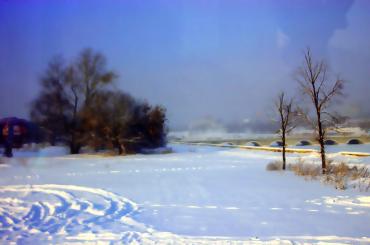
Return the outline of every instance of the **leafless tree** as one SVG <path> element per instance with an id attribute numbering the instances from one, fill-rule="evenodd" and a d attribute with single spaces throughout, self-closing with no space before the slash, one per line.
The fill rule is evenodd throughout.
<path id="1" fill-rule="evenodd" d="M 75 78 L 77 91 L 81 93 L 84 99 L 82 106 L 89 107 L 91 102 L 99 91 L 100 91 L 114 80 L 118 76 L 112 71 L 107 70 L 106 65 L 106 58 L 100 52 L 94 52 L 92 49 L 88 48 L 82 51 L 78 57 L 76 62 L 77 63 L 73 64 Z"/>
<path id="2" fill-rule="evenodd" d="M 68 92 L 64 85 L 65 81 L 65 65 L 63 59 L 57 55 L 50 61 L 46 70 L 40 79 L 41 91 L 38 97 L 32 102 L 31 107 L 30 116 L 33 121 L 36 122 L 47 131 L 49 142 L 53 145 L 58 141 L 62 140 L 65 135 L 66 127 L 66 123 L 71 110 L 72 106 L 67 96 Z"/>
<path id="3" fill-rule="evenodd" d="M 35 122 L 41 124 L 53 134 L 57 140 L 68 144 L 72 154 L 78 153 L 82 146 L 93 146 L 96 150 L 102 148 L 116 148 L 120 154 L 140 151 L 143 148 L 153 148 L 165 145 L 167 130 L 165 108 L 158 106 L 152 106 L 147 103 L 138 101 L 126 93 L 119 91 L 112 91 L 110 85 L 116 77 L 115 73 L 107 69 L 104 56 L 89 49 L 82 51 L 76 60 L 66 65 L 59 59 L 52 60 L 41 80 L 41 92 L 32 104 L 31 115 Z"/>
<path id="4" fill-rule="evenodd" d="M 163 146 L 165 143 L 167 131 L 166 124 L 166 118 L 165 109 L 160 106 L 152 106 L 145 102 L 137 100 L 128 94 L 120 91 L 100 91 L 93 100 L 92 113 L 99 115 L 99 117 L 92 115 L 93 120 L 88 120 L 85 126 L 94 136 L 88 143 L 100 145 L 117 150 L 119 154 L 124 154 L 139 151 L 144 148 L 153 148 Z"/>
<path id="5" fill-rule="evenodd" d="M 286 135 L 291 131 L 294 129 L 293 118 L 295 112 L 293 110 L 293 99 L 287 100 L 284 92 L 282 92 L 278 95 L 278 99 L 276 103 L 276 108 L 279 114 L 279 118 L 280 126 L 279 132 L 282 142 L 282 154 L 283 164 L 282 169 L 285 170 L 286 168 Z"/>
<path id="6" fill-rule="evenodd" d="M 99 117 L 92 116 L 92 118 L 96 118 L 96 120 L 89 120 L 87 126 L 90 131 L 98 137 L 93 137 L 91 142 L 93 143 L 97 142 L 98 144 L 108 146 L 112 148 L 117 149 L 119 154 L 127 153 L 127 142 L 132 139 L 128 137 L 129 123 L 132 119 L 134 110 L 137 105 L 136 100 L 128 94 L 118 91 L 112 92 L 111 90 L 97 93 L 93 103 L 92 112 L 95 114 L 99 114 Z"/>
<path id="7" fill-rule="evenodd" d="M 328 111 L 328 107 L 336 96 L 342 95 L 343 85 L 343 80 L 337 79 L 331 82 L 329 77 L 327 64 L 322 60 L 317 62 L 313 60 L 311 51 L 308 47 L 304 54 L 304 61 L 302 66 L 298 69 L 297 78 L 297 82 L 299 83 L 301 90 L 311 101 L 314 111 L 313 115 L 306 113 L 301 113 L 312 125 L 315 131 L 316 139 L 320 146 L 320 150 L 322 165 L 322 171 L 325 175 L 327 168 L 325 150 L 325 142 L 327 134 L 327 129 L 337 123 L 337 117 Z"/>
<path id="8" fill-rule="evenodd" d="M 66 66 L 61 58 L 55 58 L 50 62 L 46 71 L 41 80 L 41 93 L 32 104 L 31 113 L 31 117 L 38 123 L 44 125 L 51 133 L 61 135 L 69 146 L 72 154 L 78 153 L 80 149 L 90 138 L 90 133 L 86 128 L 87 121 L 95 119 L 91 115 L 90 111 L 92 103 L 97 93 L 102 90 L 116 78 L 115 74 L 106 68 L 106 62 L 103 55 L 90 49 L 83 50 L 75 61 Z"/>

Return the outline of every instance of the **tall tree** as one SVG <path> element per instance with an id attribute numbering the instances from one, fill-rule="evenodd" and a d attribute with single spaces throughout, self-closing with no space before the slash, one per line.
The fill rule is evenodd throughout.
<path id="1" fill-rule="evenodd" d="M 83 144 L 90 139 L 90 133 L 86 128 L 87 121 L 92 119 L 90 111 L 92 102 L 98 92 L 102 90 L 117 77 L 114 73 L 106 68 L 106 60 L 102 54 L 95 52 L 90 49 L 86 49 L 81 52 L 76 61 L 71 63 L 67 66 L 62 62 L 60 58 L 55 58 L 50 62 L 46 71 L 41 80 L 41 92 L 32 105 L 31 112 L 31 116 L 36 122 L 40 123 L 53 134 L 58 135 L 69 145 L 71 154 L 78 153 Z"/>
<path id="2" fill-rule="evenodd" d="M 166 144 L 166 137 L 165 137 L 167 133 L 166 122 L 167 121 L 166 116 L 166 109 L 162 106 L 158 106 L 158 105 L 151 108 L 148 114 L 148 137 L 149 143 L 151 147 L 155 147 L 162 146 Z"/>
<path id="3" fill-rule="evenodd" d="M 108 146 L 115 149 L 121 154 L 140 151 L 143 148 L 153 148 L 163 146 L 166 142 L 166 132 L 167 134 L 165 108 L 158 106 L 151 107 L 149 104 L 138 101 L 129 95 L 120 91 L 105 91 L 97 94 L 95 99 L 95 103 L 91 111 L 100 116 L 95 120 L 89 120 L 86 126 L 96 137 L 88 142 L 95 144 Z"/>
<path id="4" fill-rule="evenodd" d="M 119 91 L 112 91 L 109 86 L 116 77 L 115 73 L 107 69 L 104 56 L 89 49 L 82 51 L 76 60 L 67 65 L 58 59 L 52 60 L 41 80 L 41 91 L 39 96 L 32 104 L 31 115 L 34 120 L 41 124 L 53 134 L 55 139 L 61 140 L 69 145 L 71 154 L 79 152 L 82 146 L 90 145 L 96 149 L 109 147 L 117 149 L 120 154 L 127 152 L 136 152 L 145 147 L 157 147 L 165 144 L 166 134 L 166 120 L 165 109 L 158 106 L 152 107 L 147 103 L 139 102 L 129 95 Z"/>
<path id="5" fill-rule="evenodd" d="M 82 51 L 77 59 L 76 63 L 74 65 L 74 78 L 71 80 L 77 81 L 76 85 L 77 91 L 81 93 L 84 99 L 84 101 L 82 105 L 88 108 L 93 100 L 97 93 L 103 89 L 113 81 L 117 76 L 113 71 L 107 70 L 106 65 L 106 59 L 101 53 L 95 52 L 89 48 Z"/>
<path id="6" fill-rule="evenodd" d="M 325 142 L 327 134 L 327 129 L 332 126 L 337 122 L 337 117 L 328 111 L 328 107 L 336 96 L 342 95 L 343 87 L 343 80 L 339 79 L 336 79 L 332 82 L 329 77 L 327 64 L 322 60 L 317 62 L 313 60 L 311 51 L 308 47 L 304 54 L 304 61 L 302 66 L 298 70 L 297 82 L 299 83 L 301 90 L 310 100 L 314 110 L 314 115 L 312 118 L 309 113 L 304 113 L 305 118 L 312 124 L 316 134 L 316 139 L 320 146 L 320 150 L 322 165 L 322 173 L 325 174 L 327 169 L 327 164 L 325 152 Z"/>
<path id="7" fill-rule="evenodd" d="M 67 95 L 68 93 L 65 84 L 65 65 L 63 60 L 61 57 L 57 56 L 50 61 L 47 68 L 40 81 L 41 87 L 41 91 L 38 97 L 32 102 L 30 115 L 31 119 L 47 130 L 49 141 L 53 146 L 58 140 L 64 140 L 68 117 L 72 109 L 72 105 Z"/>
<path id="8" fill-rule="evenodd" d="M 91 111 L 100 115 L 96 120 L 90 120 L 90 130 L 97 135 L 96 140 L 102 145 L 108 145 L 115 149 L 117 149 L 119 154 L 127 153 L 127 148 L 128 142 L 133 139 L 128 135 L 129 129 L 129 123 L 133 117 L 133 112 L 137 104 L 134 98 L 127 94 L 119 91 L 111 92 L 113 91 L 104 91 L 106 92 L 101 92 L 96 95 L 95 104 Z"/>
<path id="9" fill-rule="evenodd" d="M 285 170 L 286 168 L 286 135 L 291 131 L 294 129 L 293 120 L 294 113 L 293 108 L 293 99 L 287 100 L 284 92 L 282 92 L 278 95 L 278 99 L 276 103 L 276 108 L 278 112 L 279 116 L 280 127 L 279 132 L 282 142 L 282 154 L 283 164 L 282 169 Z"/>

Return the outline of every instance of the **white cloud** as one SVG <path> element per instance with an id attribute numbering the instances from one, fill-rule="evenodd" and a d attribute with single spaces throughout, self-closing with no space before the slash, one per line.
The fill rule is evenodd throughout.
<path id="1" fill-rule="evenodd" d="M 289 44 L 290 40 L 290 39 L 284 32 L 279 29 L 278 28 L 276 35 L 276 44 L 279 49 L 281 49 L 285 47 L 285 46 Z"/>
<path id="2" fill-rule="evenodd" d="M 370 18 L 369 12 L 370 8 L 368 1 L 364 0 L 359 0 L 355 2 L 347 16 L 348 26 L 344 29 L 340 29 L 336 31 L 332 37 L 329 42 L 329 48 L 344 50 L 355 55 L 366 56 L 370 56 L 370 32 L 366 29 L 368 29 L 368 22 L 367 22 Z"/>

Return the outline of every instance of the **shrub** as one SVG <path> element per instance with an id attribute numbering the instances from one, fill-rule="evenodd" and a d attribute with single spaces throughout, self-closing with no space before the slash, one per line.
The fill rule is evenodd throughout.
<path id="1" fill-rule="evenodd" d="M 270 162 L 266 167 L 266 170 L 271 171 L 278 171 L 282 170 L 283 163 L 280 161 L 272 161 L 274 162 Z"/>
<path id="2" fill-rule="evenodd" d="M 296 175 L 300 176 L 309 177 L 313 179 L 317 177 L 321 172 L 321 167 L 316 164 L 310 163 L 306 163 L 300 160 L 297 164 L 295 164 L 289 165 L 288 169 L 293 171 Z"/>
<path id="3" fill-rule="evenodd" d="M 328 166 L 326 174 L 322 174 L 320 166 L 317 164 L 304 162 L 302 159 L 299 159 L 298 163 L 288 165 L 288 170 L 292 171 L 299 176 L 303 176 L 307 179 L 315 179 L 319 178 L 322 182 L 334 185 L 336 189 L 340 189 L 342 190 L 346 189 L 350 186 L 354 188 L 357 188 L 361 191 L 370 191 L 370 174 L 369 169 L 365 166 L 360 167 L 354 166 L 350 166 L 343 162 L 335 164 L 333 161 L 328 161 Z"/>

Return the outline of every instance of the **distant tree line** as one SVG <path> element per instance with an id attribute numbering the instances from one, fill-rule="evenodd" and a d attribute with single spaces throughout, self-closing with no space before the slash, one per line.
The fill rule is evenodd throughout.
<path id="1" fill-rule="evenodd" d="M 134 98 L 128 94 L 114 88 L 113 83 L 119 76 L 107 68 L 105 56 L 90 49 L 84 49 L 73 62 L 67 63 L 60 57 L 55 57 L 50 61 L 46 70 L 40 80 L 41 90 L 37 98 L 32 102 L 30 115 L 32 120 L 41 126 L 47 133 L 47 140 L 53 145 L 57 143 L 64 143 L 69 146 L 71 154 L 79 153 L 82 147 L 88 146 L 96 150 L 105 149 L 116 149 L 119 154 L 137 152 L 144 148 L 152 148 L 163 146 L 166 142 L 166 110 L 161 106 L 154 106 Z"/>

